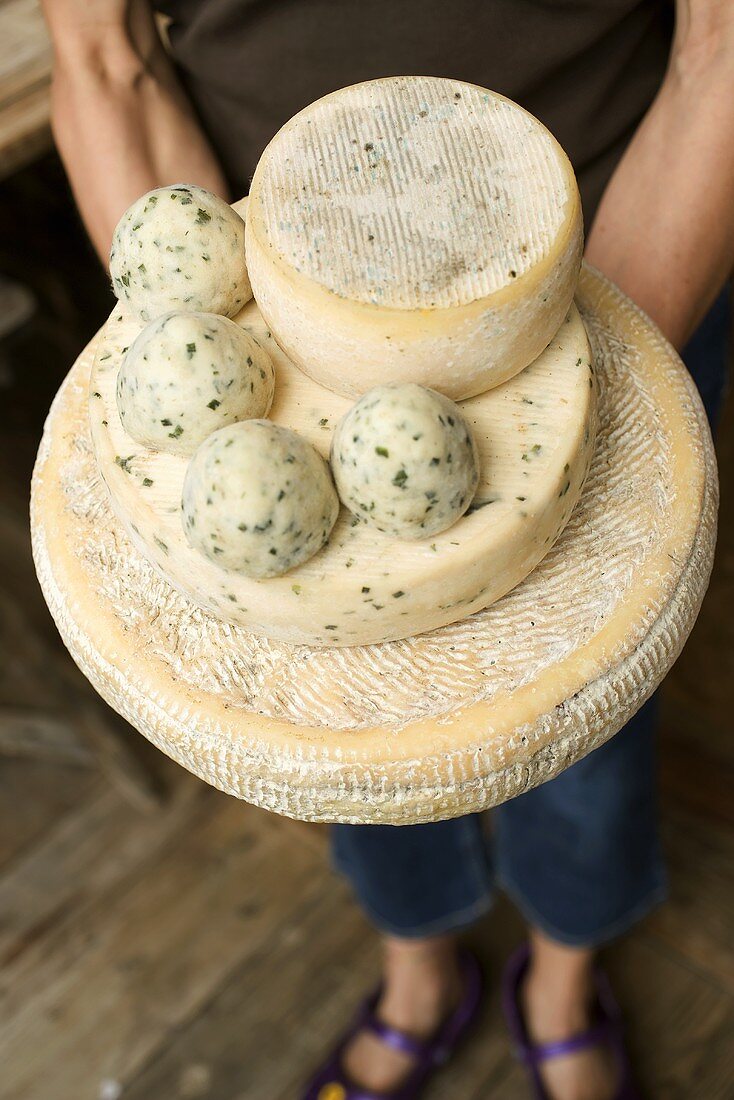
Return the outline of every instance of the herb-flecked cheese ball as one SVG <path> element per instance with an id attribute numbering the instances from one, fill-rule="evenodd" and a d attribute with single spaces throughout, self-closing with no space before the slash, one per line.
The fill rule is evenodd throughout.
<path id="1" fill-rule="evenodd" d="M 110 257 L 110 269 L 115 296 L 143 321 L 149 321 L 173 309 L 211 312 L 227 316 L 234 316 L 252 296 L 245 260 L 244 241 L 244 222 L 226 202 L 204 189 L 191 185 L 175 185 L 154 190 L 142 196 L 124 213 L 115 230 Z"/>
<path id="2" fill-rule="evenodd" d="M 447 397 L 414 383 L 380 385 L 367 392 L 340 421 L 332 440 L 331 463 L 340 498 L 352 512 L 380 530 L 401 539 L 416 540 L 437 534 L 450 526 L 466 511 L 476 490 L 479 477 L 478 451 L 469 426 L 458 406 Z"/>
<path id="3" fill-rule="evenodd" d="M 149 448 L 189 456 L 213 431 L 237 421 L 266 416 L 272 402 L 275 379 L 272 359 L 256 340 L 231 320 L 209 313 L 170 312 L 147 324 L 126 352 L 117 377 L 117 406 L 124 427 L 132 438 Z"/>
<path id="4" fill-rule="evenodd" d="M 311 558 L 327 540 L 338 515 L 339 503 L 328 464 L 310 443 L 292 431 L 265 420 L 248 420 L 216 431 L 197 450 L 189 464 L 182 492 L 183 529 L 189 544 L 217 564 L 255 578 L 266 578 L 280 575 Z"/>

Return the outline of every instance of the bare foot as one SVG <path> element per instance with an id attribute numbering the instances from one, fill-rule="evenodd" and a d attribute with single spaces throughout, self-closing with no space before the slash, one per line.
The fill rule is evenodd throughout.
<path id="1" fill-rule="evenodd" d="M 452 937 L 442 937 L 429 940 L 411 940 L 385 939 L 384 991 L 377 1008 L 377 1016 L 384 1023 L 419 1039 L 429 1039 L 458 1003 L 462 992 L 456 945 Z M 344 1070 L 355 1085 L 377 1092 L 389 1092 L 401 1086 L 415 1063 L 409 1056 L 393 1050 L 368 1031 L 357 1034 L 343 1055 Z"/>
<path id="2" fill-rule="evenodd" d="M 564 947 L 546 940 L 538 951 L 538 934 L 532 934 L 533 952 L 521 992 L 522 1008 L 529 1037 L 532 1042 L 542 1044 L 567 1040 L 587 1030 L 594 1022 L 592 1016 L 595 993 L 593 977 L 593 955 L 589 952 Z M 611 1050 L 601 1044 L 572 1054 L 555 1057 L 541 1065 L 540 1072 L 544 1086 L 551 1100 L 613 1100 L 618 1088 L 617 1071 Z"/>

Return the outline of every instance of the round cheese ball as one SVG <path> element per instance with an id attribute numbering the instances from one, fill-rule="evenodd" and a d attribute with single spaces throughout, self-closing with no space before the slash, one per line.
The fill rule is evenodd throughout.
<path id="1" fill-rule="evenodd" d="M 149 323 L 127 350 L 117 377 L 117 406 L 124 427 L 132 438 L 149 448 L 189 456 L 215 430 L 241 420 L 266 416 L 272 402 L 275 379 L 271 358 L 254 338 L 229 319 L 208 313 L 171 312 Z"/>
<path id="2" fill-rule="evenodd" d="M 216 431 L 199 448 L 190 461 L 184 484 L 182 503 L 184 531 L 189 544 L 217 564 L 255 578 L 279 576 L 312 557 L 325 543 L 338 516 L 339 504 L 327 463 L 311 444 L 292 431 L 265 420 L 249 420 Z"/>
<path id="3" fill-rule="evenodd" d="M 172 309 L 211 312 L 227 316 L 235 315 L 252 296 L 245 262 L 243 221 L 228 204 L 214 194 L 193 185 L 175 185 L 154 190 L 142 196 L 124 213 L 115 230 L 110 257 L 110 269 L 115 296 L 143 321 L 149 321 Z"/>
<path id="4" fill-rule="evenodd" d="M 479 477 L 478 451 L 469 426 L 459 407 L 447 397 L 414 383 L 380 385 L 367 392 L 350 410 L 337 426 L 332 443 L 331 462 L 339 496 L 350 510 L 371 525 L 398 538 L 418 540 L 438 533 L 449 527 L 466 511 L 476 490 Z"/>

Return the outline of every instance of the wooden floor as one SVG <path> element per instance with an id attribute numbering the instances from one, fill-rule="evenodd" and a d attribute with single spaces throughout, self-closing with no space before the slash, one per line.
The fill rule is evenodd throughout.
<path id="1" fill-rule="evenodd" d="M 166 797 L 160 809 L 142 813 L 95 768 L 0 756 L 0 1099 L 7 1100 L 299 1100 L 298 1084 L 338 1031 L 377 970 L 376 938 L 328 864 L 322 831 L 290 824 L 216 793 L 151 751 L 146 758 L 165 785 Z M 661 746 L 664 830 L 671 870 L 671 896 L 668 903 L 605 956 L 627 1016 L 640 1075 L 652 1097 L 667 1100 L 733 1100 L 734 1080 L 734 742 L 729 721 L 734 691 L 734 415 L 729 415 L 721 446 L 724 499 L 719 553 L 712 590 L 693 638 L 665 689 L 665 719 Z M 46 406 L 70 358 L 106 307 L 106 288 L 82 242 L 52 161 L 0 204 L 20 226 L 28 187 L 36 187 L 34 215 L 42 201 L 41 224 L 19 270 L 0 248 L 0 270 L 25 276 L 50 313 L 0 345 L 1 507 L 23 520 L 28 472 Z M 481 1028 L 431 1092 L 432 1100 L 517 1100 L 528 1095 L 512 1057 L 499 1013 L 496 980 L 504 958 L 523 932 L 511 905 L 502 900 L 471 936 L 494 981 Z M 28 613 L 48 624 L 35 587 L 26 546 L 17 553 L 16 576 L 27 592 Z M 0 240 L 13 235 L 13 225 L 0 223 Z M 12 654 L 3 654 L 4 676 Z"/>

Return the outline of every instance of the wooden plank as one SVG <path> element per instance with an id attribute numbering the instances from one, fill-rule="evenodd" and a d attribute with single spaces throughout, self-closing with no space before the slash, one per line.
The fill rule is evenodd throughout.
<path id="1" fill-rule="evenodd" d="M 296 909 L 286 913 L 273 913 L 268 933 L 256 950 L 249 953 L 208 1005 L 206 1013 L 192 1021 L 174 1037 L 160 1057 L 153 1059 L 124 1090 L 125 1100 L 154 1100 L 186 1096 L 197 1078 L 206 1085 L 205 1096 L 247 1096 L 248 1100 L 281 1100 L 295 1096 L 303 1074 L 321 1058 L 330 1035 L 337 1036 L 376 972 L 376 939 L 368 933 L 363 918 L 346 900 L 344 888 L 329 880 L 324 866 L 315 872 Z"/>
<path id="2" fill-rule="evenodd" d="M 695 737 L 672 732 L 664 725 L 660 742 L 660 760 L 661 786 L 664 799 L 671 808 L 684 810 L 702 822 L 734 832 L 734 757 L 730 759 L 710 750 L 705 737 L 706 727 L 699 721 L 699 735 Z"/>
<path id="3" fill-rule="evenodd" d="M 627 1019 L 629 1041 L 646 1095 L 667 1100 L 731 1100 L 734 1080 L 734 1000 L 640 934 L 635 934 L 606 954 L 610 974 Z"/>
<path id="4" fill-rule="evenodd" d="M 372 979 L 377 963 L 374 937 L 338 890 L 320 892 L 317 888 L 302 905 L 296 922 L 277 926 L 259 953 L 245 961 L 209 1005 L 205 1014 L 192 1021 L 124 1090 L 125 1100 L 156 1100 L 163 1095 L 170 1098 L 247 1096 L 248 1100 L 290 1100 L 341 1029 Z M 734 1000 L 644 939 L 634 936 L 608 955 L 612 974 L 627 1015 L 640 1074 L 653 1096 L 694 1100 L 730 1100 L 734 1071 L 734 1056 L 726 1040 L 734 1021 Z M 524 1100 L 528 1091 L 523 1071 L 513 1060 L 500 1010 L 498 984 L 501 963 L 520 930 L 519 921 L 504 904 L 484 928 L 502 946 L 487 953 L 488 943 L 481 944 L 494 977 L 486 1010 L 477 1032 L 457 1060 L 436 1082 L 430 1096 L 438 1100 Z M 273 989 L 274 960 L 278 987 Z"/>
<path id="5" fill-rule="evenodd" d="M 266 940 L 276 914 L 295 921 L 304 895 L 312 881 L 315 860 L 306 849 L 283 843 L 277 822 L 232 800 L 213 795 L 145 873 L 124 885 L 111 897 L 101 898 L 60 935 L 31 944 L 17 966 L 11 961 L 2 974 L 4 995 L 0 1004 L 0 1062 L 3 1066 L 3 1100 L 79 1100 L 80 1096 L 97 1096 L 102 1079 L 127 1080 L 153 1055 L 164 1038 L 199 1012 L 232 970 Z M 25 978 L 34 977 L 30 991 Z"/>
<path id="6" fill-rule="evenodd" d="M 339 1035 L 378 975 L 378 939 L 350 898 L 346 887 L 325 874 L 322 869 L 294 919 L 275 921 L 271 935 L 256 954 L 248 957 L 207 1007 L 206 1013 L 192 1021 L 124 1089 L 125 1100 L 182 1100 L 189 1097 L 245 1097 L 249 1100 L 293 1100 L 306 1078 Z M 481 1024 L 462 1050 L 462 1055 L 436 1082 L 431 1092 L 432 1100 L 484 1100 L 489 1082 L 506 1079 L 513 1059 L 499 1019 L 498 954 L 517 940 L 519 920 L 507 904 L 473 938 L 495 979 Z"/>
<path id="7" fill-rule="evenodd" d="M 50 112 L 50 85 L 52 65 L 52 49 L 48 33 L 37 0 L 4 0 L 0 5 L 0 178 L 6 177 L 51 147 Z"/>
<path id="8" fill-rule="evenodd" d="M 3 0 L 0 4 L 0 110 L 9 102 L 21 97 L 33 86 L 50 79 L 52 64 L 52 49 L 50 39 L 38 0 Z"/>
<path id="9" fill-rule="evenodd" d="M 645 933 L 661 943 L 671 954 L 676 953 L 685 965 L 701 974 L 705 979 L 734 998 L 734 884 L 734 831 L 713 828 L 688 814 L 667 815 L 664 832 L 671 884 L 669 900 L 651 916 L 644 926 Z"/>
<path id="10" fill-rule="evenodd" d="M 68 935 L 69 928 L 85 920 L 91 906 L 114 903 L 114 896 L 132 876 L 139 875 L 159 857 L 162 850 L 187 829 L 188 822 L 200 812 L 200 806 L 216 795 L 183 772 L 163 811 L 154 818 L 137 813 L 116 793 L 98 779 L 84 799 L 78 799 L 76 811 L 59 818 L 54 829 L 49 829 L 30 851 L 7 868 L 0 881 L 0 988 L 10 979 L 5 967 L 13 963 L 12 976 L 23 982 L 24 996 L 31 996 L 36 985 L 43 982 L 43 970 L 35 971 L 57 938 Z M 44 768 L 59 788 L 58 769 Z M 44 939 L 41 953 L 28 951 L 30 946 Z"/>
<path id="11" fill-rule="evenodd" d="M 100 806 L 47 846 L 37 862 L 16 870 L 6 896 L 0 892 L 0 912 L 14 896 L 16 923 L 46 903 L 47 913 L 60 905 L 71 882 L 98 881 L 87 900 L 72 902 L 57 929 L 47 927 L 6 964 L 2 979 L 8 979 L 0 1024 L 0 1058 L 6 1068 L 7 1100 L 96 1096 L 103 1080 L 123 1086 L 125 1100 L 239 1096 L 254 1100 L 287 1100 L 325 1049 L 374 977 L 377 965 L 376 938 L 318 856 L 294 844 L 292 828 L 197 786 L 204 796 L 182 806 L 142 872 L 139 862 L 156 823 L 138 817 L 130 865 L 119 881 L 106 853 L 125 842 L 118 813 L 106 819 Z M 655 919 L 607 955 L 628 1018 L 643 1077 L 653 1095 L 683 1100 L 728 1100 L 734 1072 L 728 1036 L 734 1021 L 734 999 L 690 964 L 673 930 L 661 935 Z M 503 960 L 522 935 L 522 923 L 504 901 L 474 937 L 494 981 L 482 1028 L 458 1061 L 435 1085 L 435 1100 L 518 1100 L 526 1095 L 523 1073 L 512 1062 L 499 1011 L 497 984 Z M 690 833 L 684 822 L 671 838 L 682 864 L 695 863 L 700 854 L 680 841 Z M 689 896 L 710 891 L 713 870 L 704 861 L 699 882 L 691 884 Z M 689 930 L 701 917 L 700 903 L 676 918 Z M 24 896 L 18 891 L 23 879 L 34 888 Z M 82 849 L 76 876 L 73 852 Z"/>
<path id="12" fill-rule="evenodd" d="M 61 769 L 36 761 L 5 758 L 0 761 L 0 873 L 5 874 L 10 866 L 14 865 L 29 848 L 36 845 L 72 811 L 85 803 L 97 781 L 96 776 L 91 772 L 80 769 Z M 0 904 L 0 941 L 5 923 L 6 913 Z"/>
<path id="13" fill-rule="evenodd" d="M 75 765 L 88 765 L 92 758 L 90 750 L 82 743 L 66 718 L 59 716 L 57 712 L 23 706 L 5 706 L 0 703 L 0 755 L 44 759 Z"/>

